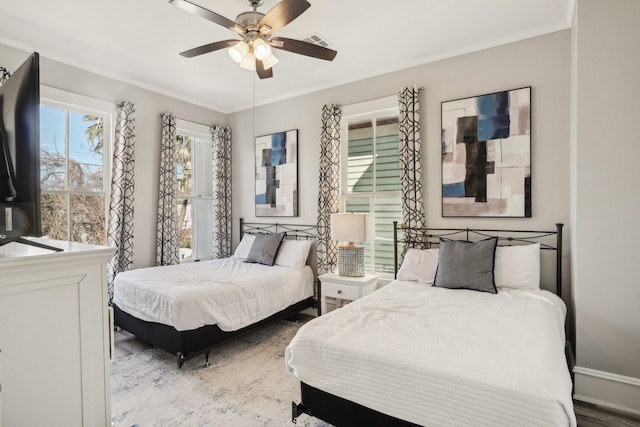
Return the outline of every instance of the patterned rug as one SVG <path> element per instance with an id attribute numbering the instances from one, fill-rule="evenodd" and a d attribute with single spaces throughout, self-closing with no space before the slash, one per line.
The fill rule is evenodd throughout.
<path id="1" fill-rule="evenodd" d="M 291 401 L 300 402 L 299 382 L 285 371 L 284 350 L 301 324 L 287 321 L 280 321 L 262 329 L 234 340 L 213 350 L 210 356 L 210 367 L 204 367 L 204 356 L 199 356 L 186 362 L 181 369 L 177 369 L 176 356 L 155 348 L 148 348 L 134 354 L 116 358 L 111 362 L 112 418 L 115 427 L 162 427 L 179 426 L 183 427 L 226 426 L 291 426 Z M 326 427 L 330 425 L 304 414 L 298 418 L 297 426 Z"/>

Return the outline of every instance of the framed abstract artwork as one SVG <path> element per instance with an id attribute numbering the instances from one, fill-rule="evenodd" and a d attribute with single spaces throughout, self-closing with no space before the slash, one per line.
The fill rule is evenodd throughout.
<path id="1" fill-rule="evenodd" d="M 298 160 L 297 155 L 298 129 L 255 137 L 255 216 L 272 216 L 293 217 L 298 216 Z"/>
<path id="2" fill-rule="evenodd" d="M 517 89 L 443 102 L 441 107 L 442 165 L 442 217 L 531 217 L 531 86 Z"/>

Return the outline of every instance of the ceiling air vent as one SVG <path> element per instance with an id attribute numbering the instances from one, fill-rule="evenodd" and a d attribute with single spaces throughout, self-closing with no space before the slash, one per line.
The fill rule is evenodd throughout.
<path id="1" fill-rule="evenodd" d="M 330 46 L 330 43 L 328 42 L 319 35 L 317 33 L 311 35 L 306 38 L 305 37 L 302 41 L 310 43 L 321 46 L 327 48 Z"/>

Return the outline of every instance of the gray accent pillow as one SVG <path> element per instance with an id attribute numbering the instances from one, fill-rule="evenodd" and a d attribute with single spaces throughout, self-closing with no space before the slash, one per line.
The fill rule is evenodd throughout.
<path id="1" fill-rule="evenodd" d="M 490 238 L 477 242 L 455 241 L 441 242 L 439 246 L 439 256 L 434 285 L 432 286 L 454 289 L 467 289 L 497 294 L 494 278 L 494 264 L 497 238 Z"/>
<path id="2" fill-rule="evenodd" d="M 258 263 L 270 266 L 273 266 L 279 249 L 285 236 L 285 233 L 274 233 L 270 234 L 263 233 L 255 235 L 255 238 L 245 262 L 254 263 Z"/>

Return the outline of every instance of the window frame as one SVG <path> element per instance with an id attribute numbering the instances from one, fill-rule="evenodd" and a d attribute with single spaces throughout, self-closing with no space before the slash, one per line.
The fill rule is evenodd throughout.
<path id="1" fill-rule="evenodd" d="M 116 105 L 111 102 L 44 85 L 40 85 L 40 104 L 51 107 L 65 110 L 65 118 L 68 125 L 69 117 L 69 112 L 101 116 L 104 120 L 103 126 L 104 130 L 103 159 L 103 187 L 101 192 L 82 190 L 71 190 L 69 184 L 68 164 L 67 162 L 65 190 L 44 190 L 41 186 L 41 193 L 56 194 L 62 194 L 66 195 L 67 211 L 67 239 L 71 239 L 71 195 L 89 195 L 93 196 L 102 194 L 104 198 L 104 224 L 105 240 L 102 244 L 107 245 L 106 237 L 108 231 L 110 199 L 111 199 L 112 157 L 114 141 L 114 124 L 116 113 Z M 67 125 L 65 136 L 65 159 L 69 159 L 69 130 Z"/>
<path id="2" fill-rule="evenodd" d="M 192 138 L 193 144 L 191 148 L 191 163 L 192 177 L 198 173 L 198 167 L 199 160 L 193 158 L 195 147 L 196 139 L 204 141 L 209 145 L 212 153 L 213 148 L 213 144 L 210 126 L 181 119 L 176 118 L 176 135 L 188 136 Z M 204 254 L 200 256 L 194 256 L 193 253 L 199 254 L 199 243 L 197 237 L 197 225 L 199 221 L 199 214 L 193 202 L 195 200 L 204 200 L 211 199 L 212 209 L 208 218 L 209 223 L 213 225 L 213 205 L 215 201 L 213 193 L 209 196 L 204 196 L 196 194 L 198 189 L 195 187 L 196 181 L 192 180 L 192 194 L 187 197 L 190 202 L 191 210 L 192 232 L 192 254 L 190 259 L 180 259 L 180 263 L 196 262 L 202 260 L 214 259 L 214 247 L 211 248 L 211 253 Z M 184 198 L 183 194 L 177 195 L 176 198 Z M 209 162 L 212 163 L 212 158 L 209 158 Z"/>
<path id="3" fill-rule="evenodd" d="M 345 212 L 347 200 L 356 198 L 369 199 L 370 213 L 374 210 L 376 198 L 402 197 L 401 189 L 396 191 L 348 192 L 348 175 L 347 171 L 348 157 L 348 122 L 366 118 L 377 118 L 394 114 L 400 116 L 397 94 L 385 97 L 350 105 L 343 106 L 340 124 L 340 193 L 339 212 Z M 367 215 L 367 237 L 371 259 L 371 264 L 375 269 L 375 247 L 374 236 L 375 230 L 371 231 L 375 226 L 374 215 Z M 372 270 L 365 273 L 375 274 L 384 279 L 393 279 L 393 273 Z M 376 168 L 374 168 L 374 184 L 376 175 Z M 375 154 L 375 133 L 373 137 Z"/>

